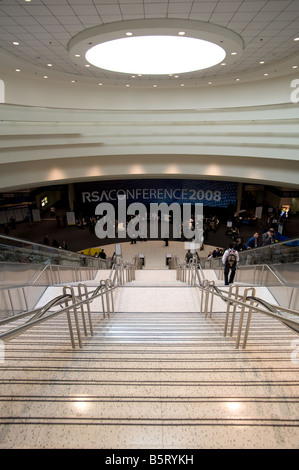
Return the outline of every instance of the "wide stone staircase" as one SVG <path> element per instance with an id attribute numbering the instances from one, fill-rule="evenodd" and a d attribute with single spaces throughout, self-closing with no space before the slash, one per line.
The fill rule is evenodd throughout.
<path id="1" fill-rule="evenodd" d="M 5 344 L 5 359 L 0 366 L 0 448 L 15 448 L 182 449 L 299 448 L 299 352 L 299 339 L 297 334 L 278 321 L 262 314 L 253 314 L 247 348 L 235 349 L 235 337 L 223 336 L 226 306 L 223 300 L 215 299 L 211 317 L 200 312 L 201 293 L 199 289 L 177 281 L 174 270 L 147 270 L 136 271 L 136 279 L 118 288 L 114 295 L 115 312 L 103 318 L 101 303 L 99 299 L 91 304 L 94 332 L 93 336 L 83 337 L 83 348 L 72 349 L 65 315 L 61 315 L 31 329 Z M 61 286 L 52 286 L 40 300 L 40 304 L 61 293 Z M 266 288 L 258 288 L 257 295 L 275 303 Z M 96 279 L 88 283 L 90 289 L 98 283 Z"/>

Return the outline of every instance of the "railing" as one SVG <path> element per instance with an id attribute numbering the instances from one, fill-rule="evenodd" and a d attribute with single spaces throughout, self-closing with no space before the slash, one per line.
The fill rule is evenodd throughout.
<path id="1" fill-rule="evenodd" d="M 247 312 L 247 318 L 242 346 L 244 350 L 247 344 L 249 333 L 251 318 L 253 312 L 258 312 L 276 319 L 280 321 L 299 334 L 299 311 L 281 306 L 275 306 L 255 296 L 256 292 L 254 287 L 246 287 L 242 296 L 239 293 L 240 286 L 230 285 L 228 292 L 217 287 L 214 282 L 203 278 L 202 274 L 197 262 L 193 259 L 189 264 L 182 264 L 177 267 L 177 279 L 187 283 L 192 286 L 196 286 L 201 292 L 201 313 L 205 313 L 205 318 L 212 317 L 214 297 L 218 297 L 227 303 L 227 307 L 224 328 L 224 336 L 227 336 L 230 316 L 231 312 L 230 336 L 233 336 L 236 319 L 237 308 L 241 309 L 240 313 L 238 329 L 236 341 L 236 349 L 240 346 L 245 318 Z"/>
<path id="2" fill-rule="evenodd" d="M 104 319 L 107 313 L 110 318 L 110 313 L 114 311 L 114 307 L 112 293 L 118 286 L 111 286 L 110 280 L 100 282 L 102 283 L 92 292 L 88 294 L 87 286 L 81 283 L 77 285 L 78 293 L 76 296 L 74 286 L 67 285 L 63 287 L 63 294 L 53 299 L 41 308 L 25 312 L 8 319 L 0 321 L 0 326 L 2 326 L 29 316 L 33 316 L 26 322 L 19 326 L 0 334 L 0 340 L 6 341 L 16 337 L 34 326 L 60 315 L 66 312 L 72 348 L 75 348 L 75 342 L 71 317 L 70 312 L 73 311 L 78 342 L 79 347 L 82 348 L 82 340 L 78 315 L 78 310 L 80 307 L 83 327 L 85 335 L 88 336 L 86 324 L 86 313 L 88 319 L 91 337 L 93 334 L 93 329 L 90 308 L 90 303 L 98 297 L 102 297 L 103 315 Z M 61 306 L 64 302 L 66 306 L 55 312 L 49 313 L 49 310 L 58 305 Z M 104 301 L 104 295 L 106 298 L 106 305 Z"/>
<path id="3" fill-rule="evenodd" d="M 128 279 L 134 279 L 135 271 L 135 266 L 128 263 L 124 264 L 119 259 L 119 263 L 113 273 L 117 273 L 116 276 L 111 275 L 116 282 L 115 284 L 109 279 L 101 281 L 95 290 L 89 293 L 86 284 L 80 282 L 76 287 L 78 291 L 75 295 L 75 286 L 67 285 L 63 287 L 62 295 L 55 298 L 42 307 L 34 310 L 24 312 L 18 315 L 0 321 L 0 326 L 28 317 L 31 317 L 25 323 L 0 334 L 0 340 L 7 341 L 21 334 L 30 328 L 64 313 L 66 314 L 72 347 L 76 347 L 71 316 L 69 312 L 73 311 L 73 314 L 79 348 L 82 348 L 82 339 L 78 311 L 80 307 L 83 329 L 86 337 L 88 334 L 86 316 L 89 324 L 90 335 L 93 336 L 93 328 L 90 307 L 90 303 L 101 296 L 102 302 L 102 310 L 104 318 L 114 312 L 113 292 Z M 55 312 L 49 313 L 49 311 L 58 305 L 61 307 L 64 302 L 65 306 Z"/>
<path id="4" fill-rule="evenodd" d="M 110 268 L 108 261 L 101 259 L 70 251 L 41 244 L 35 243 L 12 237 L 0 235 L 0 261 L 4 262 L 31 263 L 53 264 L 58 265 L 89 267 L 100 269 Z"/>
<path id="5" fill-rule="evenodd" d="M 124 261 L 120 258 L 115 261 L 117 262 L 113 264 L 110 274 L 109 278 L 111 281 L 113 285 L 120 285 L 120 286 L 127 282 L 131 282 L 131 281 L 135 280 L 135 270 L 138 269 L 135 264 L 128 263 L 122 262 Z"/>
<path id="6" fill-rule="evenodd" d="M 2 268 L 11 274 L 5 282 L 9 281 L 9 286 L 0 287 L 0 316 L 5 312 L 13 315 L 18 312 L 31 309 L 36 303 L 45 290 L 50 285 L 54 285 L 72 282 L 82 282 L 93 279 L 98 270 L 91 267 L 83 267 L 75 266 L 73 267 L 49 264 L 45 265 L 30 265 L 30 271 L 26 270 L 23 274 L 22 270 L 24 265 L 4 263 L 0 263 Z M 38 274 L 21 284 L 19 282 L 24 281 L 32 274 L 32 271 Z M 18 280 L 18 285 L 12 285 L 14 276 Z"/>
<path id="7" fill-rule="evenodd" d="M 240 259 L 239 264 L 240 266 L 247 265 L 252 265 L 259 264 L 257 265 L 268 264 L 266 265 L 282 263 L 294 263 L 299 262 L 299 238 L 295 238 L 272 244 L 252 249 L 244 250 L 238 253 Z M 204 269 L 216 269 L 222 266 L 221 256 L 220 258 L 213 258 L 209 260 L 201 258 L 200 262 Z"/>

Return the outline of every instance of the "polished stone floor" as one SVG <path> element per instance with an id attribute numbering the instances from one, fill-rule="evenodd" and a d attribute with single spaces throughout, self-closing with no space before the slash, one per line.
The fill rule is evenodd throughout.
<path id="1" fill-rule="evenodd" d="M 83 347 L 72 349 L 65 315 L 58 316 L 36 327 L 5 344 L 5 360 L 0 366 L 0 449 L 58 449 L 283 449 L 299 447 L 299 372 L 298 335 L 279 322 L 261 314 L 253 314 L 248 344 L 246 350 L 234 348 L 236 337 L 223 337 L 225 306 L 222 300 L 215 301 L 211 318 L 206 318 L 200 311 L 200 291 L 175 280 L 175 272 L 163 269 L 137 271 L 136 280 L 118 289 L 114 296 L 115 313 L 103 318 L 100 300 L 91 304 L 94 334 L 85 337 L 81 326 Z M 61 287 L 52 287 L 44 294 L 41 303 L 61 292 Z M 265 287 L 256 292 L 271 302 L 276 303 Z"/>

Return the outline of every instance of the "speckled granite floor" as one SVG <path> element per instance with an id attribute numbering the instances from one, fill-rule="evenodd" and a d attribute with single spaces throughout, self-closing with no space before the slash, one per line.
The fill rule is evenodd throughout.
<path id="1" fill-rule="evenodd" d="M 212 318 L 206 318 L 200 312 L 200 294 L 196 289 L 177 282 L 170 271 L 143 272 L 134 282 L 118 289 L 114 299 L 116 311 L 110 318 L 103 318 L 99 304 L 92 304 L 94 336 L 83 337 L 83 348 L 71 349 L 66 318 L 62 315 L 40 325 L 5 344 L 5 360 L 0 366 L 0 449 L 37 448 L 42 449 L 65 448 L 140 449 L 196 449 L 253 448 L 282 449 L 299 447 L 299 360 L 294 352 L 299 343 L 298 335 L 277 321 L 259 314 L 253 316 L 247 350 L 235 349 L 235 338 L 223 337 L 224 313 L 222 302 L 215 302 Z M 269 292 L 263 287 L 258 293 L 271 301 Z M 53 287 L 42 300 L 56 293 Z"/>

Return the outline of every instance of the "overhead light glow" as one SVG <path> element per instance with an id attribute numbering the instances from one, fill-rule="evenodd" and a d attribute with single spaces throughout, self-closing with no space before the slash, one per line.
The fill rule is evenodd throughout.
<path id="1" fill-rule="evenodd" d="M 213 66 L 221 62 L 225 58 L 226 54 L 225 50 L 216 44 L 201 39 L 182 36 L 172 36 L 155 35 L 151 36 L 141 36 L 121 38 L 112 40 L 95 45 L 86 52 L 85 58 L 90 64 L 103 69 L 121 73 L 151 75 L 161 75 L 173 73 L 185 73 L 205 69 Z"/>

